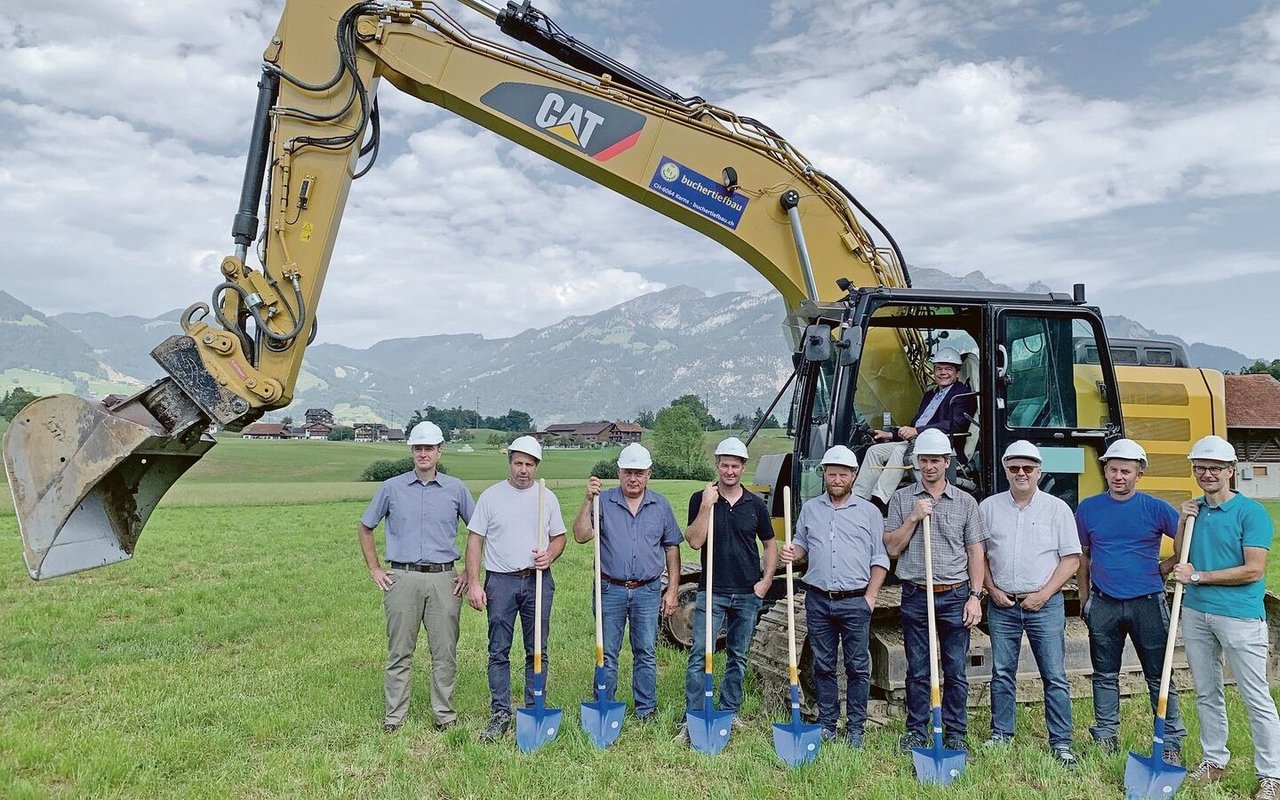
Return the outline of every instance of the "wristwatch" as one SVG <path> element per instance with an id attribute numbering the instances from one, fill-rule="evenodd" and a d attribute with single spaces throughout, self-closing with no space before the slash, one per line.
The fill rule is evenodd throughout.
<path id="1" fill-rule="evenodd" d="M 1195 584 L 1199 584 L 1201 580 L 1201 572 L 1197 571 L 1191 574 L 1189 579 L 1191 583 Z"/>
<path id="2" fill-rule="evenodd" d="M 988 592 L 984 589 L 979 590 L 970 592 L 970 597 L 974 597 L 980 600 L 984 599 L 988 596 Z"/>

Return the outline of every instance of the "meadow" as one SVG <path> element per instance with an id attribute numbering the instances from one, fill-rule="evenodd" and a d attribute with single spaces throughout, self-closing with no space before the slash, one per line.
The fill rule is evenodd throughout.
<path id="1" fill-rule="evenodd" d="M 1090 704 L 1074 705 L 1081 768 L 1065 774 L 1046 753 L 1041 706 L 1024 707 L 1014 748 L 994 755 L 976 748 L 963 775 L 950 788 L 922 788 L 895 747 L 900 724 L 871 732 L 861 753 L 832 742 L 805 769 L 787 770 L 774 758 L 770 722 L 783 719 L 782 710 L 762 707 L 760 687 L 749 678 L 745 716 L 749 723 L 720 756 L 705 757 L 673 742 L 686 654 L 661 646 L 659 653 L 659 721 L 642 725 L 629 715 L 619 741 L 607 751 L 594 750 L 576 723 L 579 702 L 589 699 L 592 662 L 591 547 L 571 544 L 554 568 L 557 590 L 549 640 L 549 704 L 565 710 L 566 723 L 557 740 L 535 754 L 522 756 L 511 737 L 493 746 L 477 741 L 487 714 L 484 615 L 464 607 L 459 652 L 458 727 L 441 735 L 430 726 L 425 643 L 420 643 L 409 722 L 397 734 L 382 734 L 382 665 L 385 654 L 381 598 L 359 556 L 354 527 L 374 486 L 354 480 L 367 462 L 405 454 L 404 446 L 311 442 L 254 442 L 228 438 L 177 485 L 151 519 L 133 561 L 44 583 L 31 582 L 23 569 L 16 521 L 6 499 L 0 515 L 0 798 L 345 798 L 640 797 L 863 797 L 1120 798 L 1125 756 L 1104 756 L 1087 746 Z M 543 469 L 569 521 L 581 505 L 585 471 L 612 451 L 548 451 Z M 1243 710 L 1232 692 L 1234 758 L 1226 782 L 1205 792 L 1183 787 L 1178 796 L 1223 798 L 1251 793 L 1254 778 Z M 478 447 L 476 453 L 445 452 L 444 464 L 476 490 L 502 477 L 502 454 Z M 1150 752 L 1150 715 L 1142 702 L 1128 700 L 1122 740 L 1127 749 Z M 681 514 L 695 482 L 654 482 Z M 986 734 L 989 716 L 980 709 L 970 716 L 974 742 Z M 1200 748 L 1189 740 L 1186 755 L 1194 763 Z M 1194 734 L 1194 707 L 1186 697 L 1187 716 Z M 623 656 L 623 686 L 629 679 L 629 656 Z M 1268 580 L 1280 577 L 1273 560 Z"/>

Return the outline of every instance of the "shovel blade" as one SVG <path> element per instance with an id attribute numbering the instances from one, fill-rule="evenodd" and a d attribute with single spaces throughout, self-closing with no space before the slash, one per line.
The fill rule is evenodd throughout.
<path id="1" fill-rule="evenodd" d="M 1172 796 L 1186 776 L 1186 769 L 1154 758 L 1130 752 L 1125 769 L 1124 783 L 1127 800 L 1163 800 Z"/>
<path id="2" fill-rule="evenodd" d="M 516 735 L 517 743 L 521 751 L 527 753 L 534 751 L 554 739 L 560 728 L 563 715 L 562 709 L 530 707 L 516 709 Z"/>
<path id="3" fill-rule="evenodd" d="M 624 702 L 602 700 L 604 701 L 586 702 L 581 703 L 581 724 L 594 746 L 601 749 L 607 748 L 617 739 L 621 731 L 626 707 Z"/>
<path id="4" fill-rule="evenodd" d="M 912 756 L 918 782 L 944 785 L 950 784 L 964 769 L 966 762 L 966 755 L 963 751 L 951 750 L 936 745 L 929 747 L 913 748 Z"/>
<path id="5" fill-rule="evenodd" d="M 688 711 L 686 717 L 691 746 L 697 752 L 709 755 L 713 755 L 722 751 L 729 741 L 735 711 L 702 710 L 702 711 Z"/>
<path id="6" fill-rule="evenodd" d="M 815 724 L 774 723 L 773 728 L 773 736 L 776 756 L 790 767 L 796 767 L 812 761 L 817 755 L 821 742 L 822 727 Z"/>

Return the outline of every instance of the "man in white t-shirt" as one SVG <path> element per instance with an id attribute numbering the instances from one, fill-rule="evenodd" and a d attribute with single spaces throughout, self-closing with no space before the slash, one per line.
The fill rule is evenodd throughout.
<path id="1" fill-rule="evenodd" d="M 564 551 L 566 530 L 557 498 L 548 489 L 543 497 L 540 530 L 535 527 L 539 489 L 535 478 L 542 455 L 541 446 L 532 436 L 521 436 L 508 447 L 509 478 L 483 491 L 468 524 L 469 534 L 465 557 L 468 580 L 468 603 L 477 610 L 488 609 L 488 674 L 492 715 L 482 734 L 482 741 L 494 742 L 510 729 L 512 716 L 510 677 L 510 656 L 517 614 L 520 619 L 525 652 L 524 705 L 532 705 L 536 570 L 543 570 L 542 595 L 543 672 L 547 669 L 546 643 L 554 588 L 549 566 Z M 479 576 L 482 554 L 486 576 L 482 585 Z"/>

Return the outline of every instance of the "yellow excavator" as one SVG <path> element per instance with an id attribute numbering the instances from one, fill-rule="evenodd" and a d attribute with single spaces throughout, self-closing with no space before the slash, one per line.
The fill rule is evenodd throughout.
<path id="1" fill-rule="evenodd" d="M 794 452 L 763 464 L 758 482 L 796 485 L 802 501 L 822 491 L 814 466 L 827 445 L 864 446 L 883 417 L 906 422 L 926 388 L 932 353 L 944 344 L 965 353 L 964 379 L 977 401 L 969 430 L 957 434 L 957 482 L 980 497 L 1005 487 L 996 456 L 1012 439 L 1030 439 L 1045 450 L 1046 489 L 1070 500 L 1102 489 L 1097 453 L 1126 430 L 1152 454 L 1146 487 L 1182 499 L 1192 492 L 1183 454 L 1200 435 L 1225 432 L 1222 377 L 1208 370 L 1113 367 L 1099 310 L 1086 303 L 1081 285 L 1071 294 L 997 294 L 913 289 L 897 243 L 854 196 L 767 125 L 695 97 L 682 96 L 570 36 L 527 1 L 495 8 L 482 0 L 459 0 L 523 46 L 492 41 L 472 33 L 435 2 L 351 2 L 347 0 L 289 0 L 265 52 L 240 202 L 232 225 L 233 253 L 225 258 L 210 303 L 194 303 L 181 317 L 183 332 L 160 343 L 152 354 L 169 376 L 124 400 L 97 404 L 67 394 L 40 399 L 23 410 L 7 430 L 3 452 L 31 577 L 40 580 L 129 559 L 150 513 L 170 486 L 214 445 L 210 426 L 235 430 L 290 402 L 306 348 L 317 332 L 316 312 L 351 182 L 369 172 L 380 148 L 377 91 L 382 80 L 509 139 L 725 245 L 771 282 L 786 302 L 795 370 L 790 420 Z"/>

